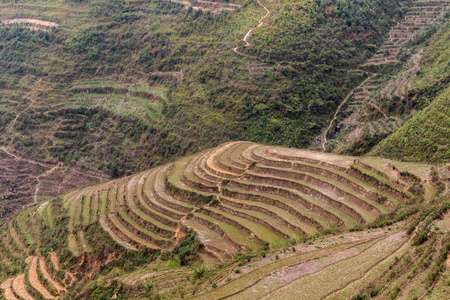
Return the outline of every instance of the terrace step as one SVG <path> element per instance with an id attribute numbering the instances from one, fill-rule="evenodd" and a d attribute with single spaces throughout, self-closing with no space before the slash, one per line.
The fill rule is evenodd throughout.
<path id="1" fill-rule="evenodd" d="M 214 150 L 208 158 L 205 165 L 208 170 L 212 173 L 220 177 L 222 177 L 230 179 L 237 177 L 241 175 L 241 172 L 235 172 L 220 168 L 220 167 L 217 163 L 218 157 L 220 157 L 226 150 L 234 145 L 234 143 L 230 143 L 221 146 Z"/>
<path id="2" fill-rule="evenodd" d="M 121 224 L 122 225 L 118 229 L 122 231 L 124 227 L 136 237 L 143 237 L 141 238 L 135 239 L 136 243 L 139 240 L 145 239 L 145 241 L 149 240 L 149 243 L 140 243 L 144 245 L 147 244 L 160 246 L 169 241 L 169 240 L 158 234 L 158 231 L 154 232 L 147 229 L 138 224 L 128 213 L 124 208 L 120 208 L 117 212 L 116 216 Z M 108 216 L 110 217 L 113 215 L 111 214 Z"/>
<path id="3" fill-rule="evenodd" d="M 187 185 L 194 189 L 202 191 L 211 193 L 218 192 L 218 188 L 216 183 L 205 180 L 202 178 L 199 179 L 194 173 L 194 168 L 195 170 L 198 160 L 202 157 L 197 155 L 197 156 L 192 157 L 190 161 L 182 171 L 181 181 L 182 181 Z"/>
<path id="4" fill-rule="evenodd" d="M 259 241 L 254 239 L 251 235 L 244 234 L 243 232 L 234 226 L 228 223 L 210 216 L 206 214 L 199 212 L 193 212 L 191 220 L 210 228 L 215 226 L 214 230 L 219 232 L 223 238 L 229 242 L 232 246 L 246 250 L 250 250 L 257 251 L 261 246 Z"/>
<path id="5" fill-rule="evenodd" d="M 217 159 L 214 160 L 217 166 L 223 170 L 225 170 L 231 173 L 242 175 L 245 170 L 246 166 L 247 165 L 238 165 L 238 163 L 232 163 L 232 161 L 231 157 L 235 151 L 239 151 L 242 146 L 244 146 L 244 150 L 245 149 L 247 145 L 239 142 L 235 142 L 237 143 L 231 143 L 231 146 L 224 151 L 219 155 L 217 155 Z"/>
<path id="6" fill-rule="evenodd" d="M 368 212 L 377 216 L 381 213 L 388 213 L 389 209 L 372 199 L 376 198 L 377 195 L 368 194 L 372 197 L 369 198 L 359 192 L 359 190 L 351 189 L 341 182 L 333 180 L 329 177 L 318 175 L 314 173 L 310 173 L 289 169 L 277 168 L 262 166 L 263 165 L 255 167 L 254 172 L 265 175 L 271 175 L 283 178 L 298 180 L 307 182 L 318 186 L 322 191 L 327 190 L 332 190 L 337 195 L 343 197 L 360 206 Z"/>
<path id="7" fill-rule="evenodd" d="M 336 167 L 314 164 L 306 162 L 293 162 L 282 159 L 269 159 L 261 156 L 261 160 L 260 165 L 285 169 L 293 169 L 297 171 L 309 173 L 324 177 L 329 178 L 340 183 L 356 192 L 361 194 L 370 199 L 378 202 L 379 196 L 379 190 L 373 185 L 363 181 L 359 178 L 348 172 L 349 168 L 343 168 L 337 171 Z M 393 197 L 389 197 L 386 199 L 390 202 L 389 206 L 396 206 L 401 202 Z"/>
<path id="8" fill-rule="evenodd" d="M 123 239 L 125 237 L 126 241 L 130 239 L 123 234 L 119 232 L 119 234 L 116 234 L 116 230 L 111 229 L 115 227 L 109 225 L 106 219 L 110 219 L 105 217 L 107 216 L 102 215 L 99 220 L 99 222 L 101 226 L 111 237 L 115 242 L 129 250 L 138 250 L 134 246 L 130 244 Z"/>
<path id="9" fill-rule="evenodd" d="M 234 215 L 250 220 L 263 226 L 267 228 L 274 233 L 284 239 L 292 239 L 297 240 L 301 237 L 306 235 L 304 231 L 298 232 L 300 229 L 296 227 L 297 231 L 294 231 L 290 228 L 284 223 L 269 215 L 259 211 L 255 210 L 249 210 L 236 207 L 232 205 L 228 205 L 225 203 L 221 203 L 223 204 L 217 207 L 218 209 L 228 213 Z M 222 200 L 228 198 L 221 198 Z"/>
<path id="10" fill-rule="evenodd" d="M 191 158 L 189 158 L 180 160 L 173 169 L 171 173 L 167 177 L 166 184 L 166 188 L 170 190 L 173 195 L 177 197 L 177 200 L 185 202 L 190 204 L 193 202 L 202 202 L 202 199 L 207 199 L 213 195 L 212 193 L 208 193 L 191 187 L 184 183 L 182 179 L 182 173 L 184 168 L 187 164 Z"/>
<path id="11" fill-rule="evenodd" d="M 177 213 L 182 214 L 187 213 L 195 209 L 195 206 L 185 201 L 181 201 L 176 199 L 166 192 L 166 186 L 165 181 L 166 177 L 166 173 L 169 167 L 169 166 L 161 169 L 156 175 L 155 179 L 155 183 L 149 188 L 153 188 L 155 199 L 156 200 L 161 203 L 164 207 L 169 208 Z M 150 196 L 147 194 L 148 198 Z"/>
<path id="12" fill-rule="evenodd" d="M 221 220 L 230 224 L 237 228 L 245 234 L 251 237 L 260 243 L 269 242 L 267 243 L 271 244 L 275 242 L 280 242 L 281 238 L 270 231 L 266 228 L 252 221 L 248 221 L 248 220 L 238 216 L 233 215 L 229 213 L 214 207 L 205 207 L 201 209 L 201 212 L 214 218 Z"/>
<path id="13" fill-rule="evenodd" d="M 156 211 L 167 218 L 171 223 L 175 223 L 174 227 L 178 222 L 185 214 L 181 211 L 175 210 L 167 206 L 160 202 L 156 195 L 155 186 L 156 178 L 158 170 L 151 172 L 146 178 L 142 177 L 137 188 L 138 204 L 143 207 L 149 207 L 152 211 Z"/>
<path id="14" fill-rule="evenodd" d="M 36 300 L 30 294 L 27 289 L 26 279 L 25 278 L 26 274 L 21 274 L 14 278 L 12 285 L 12 289 L 15 295 L 24 300 Z"/>
<path id="15" fill-rule="evenodd" d="M 333 223 L 343 227 L 351 227 L 358 224 L 353 218 L 344 213 L 340 210 L 333 207 L 309 194 L 306 194 L 298 190 L 286 188 L 281 188 L 277 186 L 246 181 L 236 180 L 230 184 L 231 187 L 238 188 L 253 193 L 262 193 L 263 196 L 268 195 L 287 199 L 291 205 L 303 214 L 314 219 L 322 224 L 329 225 L 326 227 L 333 226 Z M 314 215 L 318 215 L 318 218 L 314 218 Z"/>
<path id="16" fill-rule="evenodd" d="M 149 248 L 158 249 L 158 245 L 156 245 L 145 240 L 141 238 L 136 234 L 134 233 L 124 226 L 115 214 L 108 214 L 108 219 L 112 226 L 114 232 L 116 236 L 126 243 L 130 242 L 129 241 L 133 242 L 138 245 L 138 246 L 143 245 Z M 138 230 L 134 229 L 135 232 Z"/>
<path id="17" fill-rule="evenodd" d="M 38 259 L 38 257 L 34 256 L 33 256 L 29 265 L 28 275 L 28 279 L 31 286 L 40 293 L 44 299 L 55 299 L 55 296 L 51 294 L 45 286 L 40 282 L 37 269 Z"/>
<path id="18" fill-rule="evenodd" d="M 229 154 L 230 163 L 238 167 L 245 169 L 246 169 L 254 162 L 249 162 L 246 160 L 242 160 L 242 153 L 244 153 L 247 149 L 257 145 L 253 143 L 249 142 L 238 142 L 239 144 L 232 153 Z"/>
<path id="19" fill-rule="evenodd" d="M 230 256 L 229 255 L 238 251 L 238 248 L 234 246 L 216 232 L 210 229 L 206 226 L 192 220 L 184 220 L 183 223 L 185 225 L 196 232 L 199 239 L 205 246 L 205 248 L 220 260 Z"/>
<path id="20" fill-rule="evenodd" d="M 155 210 L 149 206 L 137 192 L 136 186 L 141 177 L 142 176 L 135 176 L 129 183 L 127 189 L 126 198 L 126 202 L 124 207 L 133 219 L 136 222 L 147 229 L 154 231 L 163 236 L 173 236 L 175 227 L 178 225 L 178 221 L 174 219 Z M 145 173 L 142 177 L 146 175 Z"/>
<path id="21" fill-rule="evenodd" d="M 196 181 L 198 182 L 198 181 L 207 186 L 218 186 L 216 185 L 224 179 L 218 177 L 207 170 L 205 169 L 204 165 L 208 156 L 208 154 L 203 154 L 197 158 L 196 163 L 193 167 L 191 171 Z M 202 166 L 203 163 L 203 168 Z"/>
<path id="22" fill-rule="evenodd" d="M 60 295 L 67 292 L 67 289 L 64 287 L 53 278 L 50 274 L 48 270 L 44 259 L 43 258 L 39 258 L 39 269 L 43 276 L 46 280 L 59 294 Z"/>
<path id="23" fill-rule="evenodd" d="M 209 151 L 203 155 L 199 161 L 199 163 L 195 169 L 194 171 L 197 176 L 200 177 L 205 180 L 209 181 L 213 183 L 217 183 L 222 181 L 226 179 L 226 178 L 221 177 L 209 171 L 209 170 L 206 166 L 206 162 L 209 157 L 209 152 L 211 151 Z"/>
<path id="24" fill-rule="evenodd" d="M 12 287 L 13 278 L 10 278 L 5 281 L 0 285 L 0 289 L 3 290 L 3 295 L 6 300 L 20 300 L 15 294 Z"/>
<path id="25" fill-rule="evenodd" d="M 363 224 L 373 221 L 376 217 L 373 213 L 368 212 L 361 207 L 329 190 L 308 182 L 283 178 L 281 177 L 267 176 L 252 172 L 248 172 L 246 175 L 246 179 L 250 181 L 265 184 L 270 184 L 301 191 L 306 194 L 310 194 L 324 202 L 335 207 L 355 219 L 358 223 Z"/>
<path id="26" fill-rule="evenodd" d="M 228 205 L 236 207 L 243 208 L 250 210 L 259 211 L 280 220 L 291 229 L 294 230 L 300 234 L 314 234 L 326 227 L 329 223 L 325 221 L 321 222 L 327 225 L 324 226 L 315 219 L 321 219 L 319 215 L 314 215 L 315 218 L 311 217 L 310 213 L 297 210 L 294 205 L 289 204 L 289 200 L 285 198 L 274 196 L 268 196 L 256 193 L 247 193 L 234 189 L 227 188 L 224 192 L 225 196 L 221 196 L 220 200 Z"/>

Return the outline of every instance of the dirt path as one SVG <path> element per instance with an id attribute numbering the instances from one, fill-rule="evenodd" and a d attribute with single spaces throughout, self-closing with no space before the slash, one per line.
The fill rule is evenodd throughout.
<path id="1" fill-rule="evenodd" d="M 50 168 L 50 169 L 39 175 L 35 177 L 37 181 L 34 194 L 33 197 L 35 203 L 37 202 L 37 198 L 40 188 L 41 183 L 40 179 L 47 176 L 57 169 L 58 168 L 62 166 L 59 162 L 58 164 L 53 166 L 49 165 L 36 161 L 18 156 L 11 152 L 5 147 L 1 146 L 0 149 L 10 156 L 17 160 L 22 160 L 27 162 L 31 164 L 36 164 L 41 166 L 45 168 Z"/>
<path id="2" fill-rule="evenodd" d="M 255 30 L 264 24 L 264 20 L 270 13 L 270 12 L 267 8 L 267 7 L 261 4 L 260 0 L 257 0 L 258 4 L 265 9 L 266 13 L 265 15 L 260 18 L 256 27 L 250 29 L 245 35 L 243 39 L 243 41 L 247 44 L 244 46 L 250 46 L 248 40 L 251 36 Z M 242 53 L 238 51 L 238 46 L 236 46 L 233 50 L 235 53 L 246 56 Z"/>
<path id="3" fill-rule="evenodd" d="M 51 75 L 47 75 L 47 76 L 39 78 L 34 84 L 34 87 L 26 94 L 26 98 L 31 101 L 30 102 L 28 106 L 20 111 L 7 127 L 5 131 L 9 131 L 13 128 L 17 121 L 20 116 L 29 109 L 36 103 L 36 100 L 38 92 L 41 92 L 47 90 L 46 88 L 39 87 L 43 79 L 48 77 Z"/>
<path id="4" fill-rule="evenodd" d="M 369 105 L 376 109 L 383 114 L 383 115 L 387 120 L 388 118 L 388 116 L 383 112 L 379 106 L 372 102 L 369 102 L 368 105 Z"/>
<path id="5" fill-rule="evenodd" d="M 163 72 L 159 71 L 155 72 L 148 73 L 148 75 L 163 76 L 172 76 L 176 78 L 179 82 L 182 82 L 183 78 L 183 71 L 176 72 L 172 71 Z"/>
<path id="6" fill-rule="evenodd" d="M 52 168 L 52 166 L 50 165 L 29 159 L 18 156 L 8 150 L 6 147 L 2 146 L 1 145 L 0 149 L 10 156 L 18 160 L 23 160 L 27 162 L 32 164 L 36 164 L 46 168 Z"/>
<path id="7" fill-rule="evenodd" d="M 334 114 L 333 119 L 330 121 L 329 125 L 326 129 L 322 135 L 322 140 L 321 138 L 323 151 L 324 153 L 326 149 L 325 146 L 327 142 L 327 140 L 326 136 L 328 132 L 332 127 L 333 126 L 333 122 L 336 120 L 337 116 L 340 111 L 341 107 L 345 104 L 350 97 L 352 94 L 353 96 L 354 91 L 362 86 L 368 81 L 378 74 L 374 73 L 371 74 L 371 75 L 358 86 L 356 87 L 352 90 L 350 92 L 338 107 L 335 113 Z"/>
<path id="8" fill-rule="evenodd" d="M 225 5 L 233 7 L 242 8 L 242 5 L 238 4 L 229 3 L 223 2 L 204 1 L 205 0 L 197 0 L 197 2 L 201 3 L 210 4 L 214 5 L 219 4 Z"/>
<path id="9" fill-rule="evenodd" d="M 60 167 L 60 164 L 54 165 L 51 169 L 36 177 L 38 183 L 37 184 L 35 189 L 34 198 L 34 202 L 36 203 L 38 201 L 37 198 L 40 188 L 41 184 L 41 180 L 40 179 L 47 176 Z"/>
<path id="10" fill-rule="evenodd" d="M 22 18 L 13 18 L 15 19 L 11 19 L 2 21 L 2 23 L 7 24 L 14 24 L 26 23 L 43 26 L 50 27 L 57 27 L 58 25 L 58 24 L 54 22 L 44 21 L 36 19 Z"/>

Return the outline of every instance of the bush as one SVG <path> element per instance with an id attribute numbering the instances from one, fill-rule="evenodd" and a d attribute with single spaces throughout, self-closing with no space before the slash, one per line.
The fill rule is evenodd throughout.
<path id="1" fill-rule="evenodd" d="M 172 252 L 177 255 L 179 261 L 182 266 L 186 265 L 190 262 L 196 259 L 199 250 L 200 250 L 204 247 L 196 237 L 196 233 L 194 231 L 190 231 L 175 247 Z"/>

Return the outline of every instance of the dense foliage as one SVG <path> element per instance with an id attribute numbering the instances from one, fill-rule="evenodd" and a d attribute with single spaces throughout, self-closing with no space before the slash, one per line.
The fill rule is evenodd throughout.
<path id="1" fill-rule="evenodd" d="M 251 67 L 242 67 L 242 62 L 230 57 L 229 52 L 215 54 L 224 58 L 214 63 L 211 53 L 200 60 L 196 73 L 187 77 L 185 83 L 171 99 L 173 112 L 169 113 L 170 118 L 183 121 L 183 128 L 188 128 L 190 133 L 200 132 L 199 137 L 205 139 L 203 143 L 218 140 L 218 136 L 245 139 L 260 142 L 298 147 L 309 145 L 312 137 L 317 134 L 350 88 L 363 79 L 348 71 L 373 52 L 389 28 L 398 12 L 398 3 L 394 1 L 358 1 L 359 5 L 347 4 L 341 1 L 303 1 L 268 4 L 269 10 L 275 11 L 253 36 L 250 47 L 242 47 L 244 52 L 250 55 L 242 58 L 246 61 L 250 60 Z M 198 128 L 199 119 L 203 122 L 202 127 Z"/>
<path id="2" fill-rule="evenodd" d="M 264 24 L 251 36 L 249 47 L 243 47 L 242 38 L 248 30 L 257 24 L 264 11 L 255 0 L 243 1 L 239 10 L 217 14 L 184 8 L 181 4 L 161 0 L 128 2 L 103 0 L 91 2 L 58 2 L 56 7 L 45 6 L 47 12 L 38 12 L 31 7 L 20 6 L 27 1 L 20 1 L 2 12 L 6 17 L 23 11 L 20 16 L 54 21 L 61 25 L 53 29 L 32 31 L 25 25 L 0 26 L 0 55 L 3 67 L 0 72 L 0 85 L 5 89 L 0 95 L 4 116 L 24 111 L 11 130 L 1 136 L 0 144 L 12 146 L 21 154 L 51 161 L 59 160 L 71 164 L 89 157 L 89 166 L 109 171 L 112 176 L 141 170 L 172 158 L 232 139 L 245 139 L 259 142 L 304 147 L 323 126 L 348 90 L 364 79 L 349 70 L 373 52 L 397 17 L 401 15 L 400 5 L 395 1 L 313 1 L 264 3 L 271 12 Z M 98 101 L 89 102 L 87 114 L 77 108 L 84 105 L 73 86 L 93 79 L 128 86 L 143 82 L 168 89 L 167 98 L 161 98 L 160 114 L 155 119 L 147 120 L 132 114 L 125 118 Z M 131 107 L 134 100 L 124 94 L 124 107 Z M 233 52 L 235 44 L 244 55 Z M 98 133 L 107 138 L 99 144 Z M 46 88 L 39 88 L 38 84 L 46 84 Z M 70 15 L 63 12 L 70 8 Z"/>
<path id="3" fill-rule="evenodd" d="M 196 233 L 193 231 L 191 231 L 180 241 L 174 249 L 172 253 L 176 254 L 181 266 L 187 265 L 190 261 L 194 261 L 197 257 L 197 252 L 202 249 L 203 245 L 201 243 L 196 237 Z"/>

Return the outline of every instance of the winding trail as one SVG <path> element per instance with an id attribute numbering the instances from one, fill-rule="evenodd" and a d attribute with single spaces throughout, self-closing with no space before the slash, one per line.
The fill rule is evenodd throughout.
<path id="1" fill-rule="evenodd" d="M 0 149 L 10 156 L 18 160 L 23 160 L 27 162 L 32 164 L 36 164 L 46 168 L 50 168 L 54 167 L 52 165 L 48 165 L 40 162 L 25 158 L 20 157 L 9 151 L 6 147 L 2 146 L 1 145 Z"/>
<path id="2" fill-rule="evenodd" d="M 35 177 L 38 183 L 36 185 L 34 194 L 33 198 L 35 203 L 37 202 L 37 196 L 40 189 L 41 182 L 40 179 L 47 176 L 57 169 L 57 168 L 61 167 L 61 162 L 56 165 L 52 166 L 53 165 L 48 165 L 40 162 L 18 156 L 8 150 L 6 147 L 2 146 L 0 149 L 10 156 L 17 160 L 22 160 L 27 162 L 31 164 L 36 164 L 45 168 L 49 168 L 50 169 L 41 174 L 36 176 L 31 177 Z"/>
<path id="3" fill-rule="evenodd" d="M 35 203 L 37 202 L 37 198 L 40 188 L 41 182 L 40 178 L 43 177 L 45 177 L 52 173 L 54 171 L 62 165 L 59 162 L 58 164 L 54 166 L 49 170 L 37 176 L 36 177 L 37 182 L 38 182 L 35 189 L 34 197 L 34 201 Z"/>
<path id="4" fill-rule="evenodd" d="M 246 44 L 245 47 L 251 46 L 250 45 L 248 41 L 248 40 L 251 36 L 255 30 L 264 24 L 264 20 L 270 13 L 270 12 L 267 8 L 267 7 L 262 4 L 261 4 L 260 0 L 257 0 L 258 4 L 265 9 L 266 13 L 265 15 L 260 18 L 256 27 L 250 29 L 245 35 L 243 39 L 243 40 Z M 246 56 L 242 53 L 238 51 L 238 46 L 236 46 L 233 50 L 235 53 Z"/>
<path id="5" fill-rule="evenodd" d="M 386 120 L 387 119 L 389 118 L 381 109 L 378 105 L 370 101 L 369 103 L 368 101 L 368 105 L 369 105 L 376 109 L 380 112 L 382 113 Z"/>
<path id="6" fill-rule="evenodd" d="M 327 142 L 326 136 L 328 131 L 332 128 L 333 124 L 333 123 L 336 119 L 338 114 L 339 113 L 341 108 L 347 101 L 354 92 L 354 91 L 362 86 L 368 81 L 378 74 L 374 73 L 373 72 L 370 76 L 359 85 L 352 90 L 350 92 L 346 97 L 341 103 L 338 107 L 334 115 L 332 120 L 330 121 L 329 125 L 324 132 L 323 131 L 321 142 L 322 140 L 322 152 L 325 152 L 326 149 L 325 146 Z"/>

